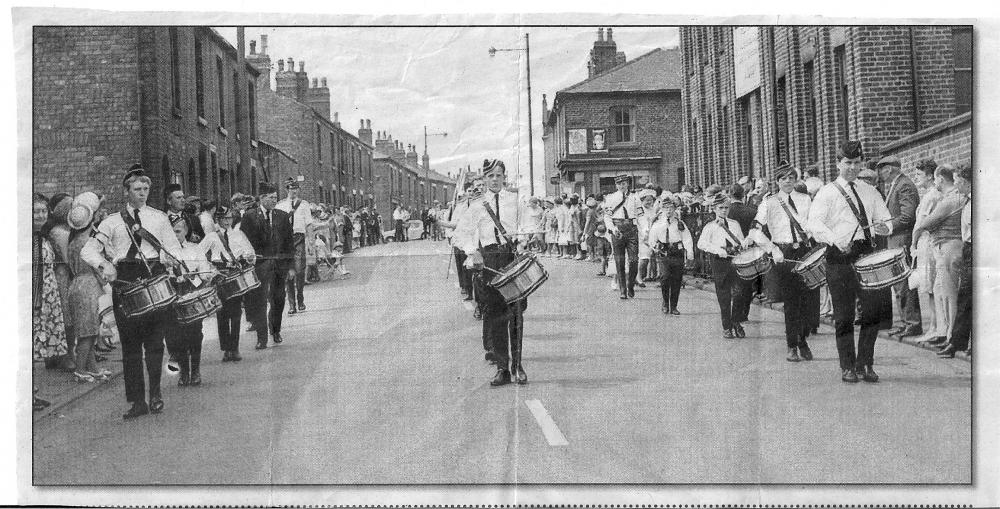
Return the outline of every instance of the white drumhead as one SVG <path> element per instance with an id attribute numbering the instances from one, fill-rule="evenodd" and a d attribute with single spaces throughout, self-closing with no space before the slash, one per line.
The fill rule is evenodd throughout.
<path id="1" fill-rule="evenodd" d="M 746 264 L 758 259 L 765 254 L 764 249 L 758 246 L 753 246 L 737 254 L 733 259 L 733 263 Z"/>
<path id="2" fill-rule="evenodd" d="M 858 260 L 857 265 L 872 265 L 891 260 L 901 255 L 903 252 L 903 248 L 895 248 L 893 249 L 888 249 L 876 252 L 869 255 L 865 256 Z"/>
<path id="3" fill-rule="evenodd" d="M 802 266 L 806 266 L 811 265 L 821 258 L 825 256 L 825 249 L 816 249 L 810 254 L 800 262 Z"/>

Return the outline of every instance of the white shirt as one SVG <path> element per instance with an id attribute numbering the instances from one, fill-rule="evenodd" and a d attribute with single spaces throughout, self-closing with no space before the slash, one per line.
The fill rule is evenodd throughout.
<path id="1" fill-rule="evenodd" d="M 404 214 L 402 208 L 398 208 L 394 210 L 393 215 L 393 219 L 394 221 L 405 220 Z"/>
<path id="2" fill-rule="evenodd" d="M 311 205 L 307 201 L 298 199 L 299 207 L 293 212 L 293 202 L 287 198 L 277 203 L 275 207 L 277 209 L 289 213 L 293 228 L 293 233 L 298 233 L 305 234 L 307 230 L 307 226 L 313 222 Z"/>
<path id="3" fill-rule="evenodd" d="M 719 219 L 716 219 L 704 225 L 697 245 L 699 249 L 706 252 L 724 257 L 728 257 L 726 250 L 727 247 L 736 247 L 740 246 L 743 240 L 743 236 L 739 223 L 732 219 L 727 218 L 726 223 L 732 236 L 730 236 L 720 224 Z M 736 241 L 734 241 L 732 237 L 736 237 Z"/>
<path id="4" fill-rule="evenodd" d="M 111 258 L 111 262 L 116 264 L 127 255 L 132 243 L 127 226 L 119 213 L 115 213 L 110 215 L 100 223 L 95 236 L 88 240 L 81 251 L 81 258 L 96 270 L 100 270 L 100 266 L 105 260 L 102 251 L 106 252 Z M 151 233 L 161 244 L 164 250 L 170 254 L 178 254 L 180 247 L 166 214 L 147 205 L 139 209 L 139 219 L 143 228 Z M 156 251 L 149 242 L 141 241 L 140 246 L 141 253 L 148 259 L 156 259 L 161 257 L 161 253 Z M 127 213 L 134 217 L 134 208 L 130 205 L 126 205 Z"/>
<path id="5" fill-rule="evenodd" d="M 498 239 L 495 223 L 485 208 L 484 204 L 489 203 L 499 217 L 501 223 L 508 235 L 512 235 L 519 231 L 519 225 L 520 213 L 517 194 L 503 189 L 498 194 L 488 190 L 484 195 L 483 199 L 471 204 L 467 214 L 469 218 L 469 227 L 471 227 L 471 234 L 464 241 L 462 248 L 465 252 L 470 254 L 478 250 L 480 246 L 487 246 L 503 242 L 502 233 Z M 496 209 L 499 202 L 499 210 Z"/>
<path id="6" fill-rule="evenodd" d="M 188 271 L 195 272 L 215 272 L 215 268 L 209 262 L 199 244 L 188 242 L 180 243 L 180 248 L 178 252 L 178 258 L 183 261 Z M 187 278 L 195 287 L 199 287 L 204 283 L 204 279 L 208 274 L 199 274 Z"/>
<path id="7" fill-rule="evenodd" d="M 685 227 L 682 232 L 679 227 L 681 221 L 676 217 L 669 218 L 665 215 L 661 215 L 651 226 L 649 232 L 649 243 L 651 247 L 655 247 L 657 242 L 673 244 L 679 241 L 682 242 L 688 260 L 694 259 L 693 240 L 689 228 Z"/>
<path id="8" fill-rule="evenodd" d="M 962 238 L 963 242 L 972 242 L 972 221 L 971 214 L 972 210 L 971 199 L 964 206 L 961 216 L 961 222 Z"/>
<path id="9" fill-rule="evenodd" d="M 835 181 L 822 187 L 812 202 L 808 217 L 808 227 L 818 242 L 835 245 L 843 251 L 849 248 L 850 240 L 864 240 L 865 236 L 851 207 L 837 188 L 836 184 L 840 184 L 853 204 L 856 199 L 848 182 L 839 176 Z M 854 182 L 858 195 L 861 199 L 869 223 L 883 222 L 891 235 L 892 225 L 888 221 L 891 216 L 881 195 L 874 187 L 857 179 Z"/>
<path id="10" fill-rule="evenodd" d="M 605 197 L 604 204 L 604 209 L 609 212 L 605 216 L 605 222 L 609 231 L 615 231 L 613 219 L 635 219 L 639 217 L 643 214 L 643 208 L 640 201 L 635 193 L 628 193 L 626 197 L 622 192 L 618 191 Z M 619 207 L 624 199 L 625 203 Z M 615 212 L 611 213 L 612 209 Z"/>
<path id="11" fill-rule="evenodd" d="M 232 256 L 226 250 L 221 239 L 221 229 L 207 234 L 205 238 L 200 242 L 199 246 L 211 262 L 230 262 L 235 261 L 233 257 L 238 258 L 248 255 L 254 255 L 255 251 L 246 236 L 239 228 L 226 231 L 228 242 L 229 250 L 232 254 Z"/>
<path id="12" fill-rule="evenodd" d="M 199 221 L 202 228 L 205 234 L 216 230 L 216 226 L 214 222 L 213 214 L 208 211 L 204 211 L 199 214 Z"/>
<path id="13" fill-rule="evenodd" d="M 759 245 L 770 248 L 772 243 L 790 244 L 796 242 L 804 242 L 801 233 L 797 232 L 793 235 L 793 229 L 789 216 L 785 211 L 782 202 L 788 207 L 788 211 L 795 219 L 804 232 L 807 238 L 811 235 L 808 225 L 808 218 L 811 205 L 811 200 L 808 195 L 796 192 L 789 194 L 780 191 L 762 202 L 759 206 L 754 220 L 761 225 L 766 225 L 770 236 L 769 240 L 759 228 L 753 228 L 748 235 Z"/>

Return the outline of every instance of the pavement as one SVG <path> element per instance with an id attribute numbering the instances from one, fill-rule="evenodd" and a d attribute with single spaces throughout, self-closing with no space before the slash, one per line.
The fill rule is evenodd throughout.
<path id="1" fill-rule="evenodd" d="M 253 333 L 243 333 L 243 362 L 222 364 L 213 321 L 206 321 L 201 388 L 179 387 L 171 376 L 164 379 L 165 413 L 125 422 L 120 417 L 126 407 L 120 375 L 100 385 L 79 385 L 65 374 L 35 370 L 39 396 L 54 402 L 48 411 L 35 413 L 33 425 L 33 480 L 35 484 L 327 484 L 464 483 L 971 483 L 971 364 L 958 359 L 946 360 L 897 341 L 878 341 L 875 358 L 880 384 L 842 384 L 834 340 L 827 324 L 811 342 L 815 361 L 786 363 L 780 311 L 755 305 L 745 339 L 723 340 L 713 294 L 690 287 L 682 292 L 679 317 L 661 315 L 659 290 L 651 284 L 632 300 L 619 301 L 610 278 L 596 277 L 596 264 L 541 258 L 551 278 L 530 300 L 525 317 L 524 362 L 530 381 L 526 386 L 490 387 L 493 369 L 482 360 L 481 323 L 471 318 L 471 306 L 460 300 L 446 244 L 421 241 L 362 248 L 346 258 L 352 276 L 306 287 L 307 313 L 283 319 L 284 344 L 253 351 Z"/>

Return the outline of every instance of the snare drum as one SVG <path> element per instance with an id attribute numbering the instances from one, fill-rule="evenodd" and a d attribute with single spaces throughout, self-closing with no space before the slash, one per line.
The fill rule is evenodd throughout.
<path id="1" fill-rule="evenodd" d="M 215 287 L 208 286 L 191 292 L 177 298 L 174 304 L 174 312 L 179 324 L 188 324 L 200 321 L 218 312 L 222 305 Z"/>
<path id="2" fill-rule="evenodd" d="M 250 291 L 259 287 L 260 283 L 256 275 L 254 267 L 251 266 L 244 269 L 234 271 L 221 279 L 217 286 L 217 292 L 219 297 L 223 302 L 243 295 Z"/>
<path id="3" fill-rule="evenodd" d="M 503 296 L 507 304 L 526 298 L 543 284 L 548 278 L 548 274 L 533 254 L 525 254 L 519 256 L 512 262 L 503 268 L 489 284 Z"/>
<path id="4" fill-rule="evenodd" d="M 826 282 L 826 246 L 820 246 L 813 249 L 800 261 L 792 268 L 792 272 L 800 276 L 804 282 L 805 286 L 811 290 L 817 288 Z"/>
<path id="5" fill-rule="evenodd" d="M 739 253 L 732 259 L 732 263 L 739 277 L 744 280 L 750 281 L 769 272 L 773 267 L 773 261 L 768 252 L 764 249 L 758 246 L 753 246 Z"/>
<path id="6" fill-rule="evenodd" d="M 123 287 L 119 290 L 120 304 L 125 318 L 132 318 L 144 315 L 151 312 L 166 308 L 177 300 L 177 295 L 168 275 L 164 274 L 149 279 L 141 280 Z"/>
<path id="7" fill-rule="evenodd" d="M 868 255 L 861 258 L 854 263 L 854 267 L 858 275 L 861 288 L 867 290 L 873 290 L 884 289 L 907 279 L 912 269 L 906 262 L 906 255 L 903 248 L 896 248 L 879 251 Z"/>

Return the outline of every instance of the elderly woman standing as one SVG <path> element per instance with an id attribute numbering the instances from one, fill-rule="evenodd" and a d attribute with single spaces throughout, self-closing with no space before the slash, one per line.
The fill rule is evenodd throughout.
<path id="1" fill-rule="evenodd" d="M 77 369 L 74 374 L 79 382 L 93 382 L 106 379 L 112 373 L 106 369 L 99 369 L 96 363 L 94 346 L 101 333 L 101 323 L 98 306 L 98 300 L 105 292 L 101 276 L 81 258 L 81 252 L 94 230 L 94 215 L 102 208 L 103 202 L 95 193 L 87 192 L 77 196 L 73 202 L 66 221 L 71 231 L 68 243 L 66 263 L 74 276 L 69 288 L 65 310 L 76 338 L 76 363 Z"/>
<path id="2" fill-rule="evenodd" d="M 32 324 L 33 358 L 36 362 L 61 357 L 68 353 L 63 309 L 54 268 L 56 261 L 56 254 L 51 242 L 41 232 L 48 219 L 48 201 L 42 194 L 35 194 L 33 198 L 32 263 Z"/>

